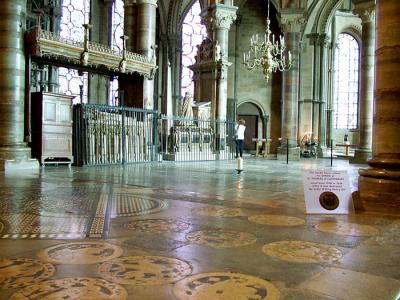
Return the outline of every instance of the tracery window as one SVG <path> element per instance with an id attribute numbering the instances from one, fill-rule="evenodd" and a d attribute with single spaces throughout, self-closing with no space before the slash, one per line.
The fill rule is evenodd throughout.
<path id="1" fill-rule="evenodd" d="M 358 115 L 359 79 L 360 51 L 358 43 L 352 35 L 346 33 L 342 33 L 338 35 L 337 43 L 337 47 L 335 51 L 335 84 L 333 124 L 335 129 L 356 129 L 358 126 Z"/>
<path id="2" fill-rule="evenodd" d="M 71 39 L 77 41 L 84 41 L 84 29 L 82 25 L 89 22 L 90 10 L 90 0 L 63 0 L 62 3 L 61 14 L 62 14 L 60 26 L 60 36 L 66 39 Z M 61 93 L 76 96 L 73 100 L 74 103 L 78 103 L 81 101 L 80 97 L 82 92 L 82 102 L 87 102 L 88 94 L 88 72 L 78 73 L 78 70 L 63 68 L 58 69 L 59 88 Z"/>
<path id="3" fill-rule="evenodd" d="M 112 11 L 113 12 L 112 17 L 112 29 L 111 48 L 119 52 L 123 50 L 123 42 L 121 38 L 124 34 L 124 5 L 123 0 L 115 0 L 113 4 Z M 114 77 L 110 82 L 109 95 L 109 104 L 111 105 L 118 106 L 120 102 L 118 91 L 119 86 L 118 83 L 118 77 Z"/>
<path id="4" fill-rule="evenodd" d="M 201 9 L 199 1 L 196 1 L 186 15 L 183 22 L 182 27 L 182 62 L 181 85 L 181 95 L 185 95 L 185 92 L 189 90 L 192 95 L 194 91 L 194 84 L 192 80 L 193 76 L 193 72 L 187 67 L 195 63 L 195 57 L 197 53 L 197 45 L 199 45 L 207 35 L 205 26 L 201 24 L 201 16 L 200 18 Z"/>

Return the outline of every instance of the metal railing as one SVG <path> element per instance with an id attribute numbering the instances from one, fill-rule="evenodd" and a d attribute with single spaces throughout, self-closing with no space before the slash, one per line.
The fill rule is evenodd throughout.
<path id="1" fill-rule="evenodd" d="M 235 150 L 234 133 L 235 135 L 235 122 L 215 120 L 204 120 L 162 115 L 159 119 L 158 124 L 159 150 L 163 160 L 180 161 L 224 160 L 233 158 Z"/>
<path id="2" fill-rule="evenodd" d="M 120 164 L 138 162 L 147 162 L 156 160 L 157 156 L 157 136 L 156 138 L 157 115 L 156 111 L 131 108 L 89 104 L 80 104 L 74 105 L 73 112 L 73 118 L 74 122 L 73 131 L 73 144 L 75 164 L 80 166 L 87 165 Z"/>

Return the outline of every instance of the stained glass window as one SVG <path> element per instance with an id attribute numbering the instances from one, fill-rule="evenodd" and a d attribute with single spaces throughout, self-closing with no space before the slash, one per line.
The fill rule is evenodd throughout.
<path id="1" fill-rule="evenodd" d="M 112 19 L 112 30 L 111 47 L 115 50 L 119 52 L 123 50 L 123 42 L 121 38 L 124 34 L 124 7 L 123 0 L 115 0 L 113 4 L 112 12 L 113 10 Z M 119 86 L 118 83 L 118 77 L 114 77 L 112 81 L 110 81 L 109 96 L 109 105 L 119 106 L 118 91 Z"/>
<path id="2" fill-rule="evenodd" d="M 84 41 L 84 29 L 82 25 L 89 22 L 90 10 L 90 0 L 63 0 L 61 11 L 62 14 L 60 26 L 60 36 L 66 39 L 71 39 L 77 41 Z M 75 96 L 72 102 L 77 103 L 81 101 L 80 97 L 82 88 L 83 102 L 87 102 L 88 92 L 88 74 L 86 71 L 79 75 L 78 71 L 73 69 L 59 68 L 58 73 L 60 92 L 69 95 Z"/>
<path id="3" fill-rule="evenodd" d="M 337 46 L 335 54 L 335 85 L 334 108 L 334 128 L 341 129 L 356 129 L 358 126 L 358 101 L 359 79 L 360 50 L 358 43 L 352 35 L 345 33 L 343 33 L 338 35 Z"/>
<path id="4" fill-rule="evenodd" d="M 201 24 L 201 16 L 200 18 L 201 9 L 199 1 L 196 1 L 188 12 L 183 22 L 182 27 L 182 63 L 181 86 L 181 95 L 185 95 L 185 92 L 189 90 L 192 95 L 194 94 L 194 85 L 192 80 L 193 76 L 193 72 L 187 67 L 195 63 L 195 57 L 197 53 L 197 45 L 201 44 L 202 40 L 206 37 L 206 27 Z"/>

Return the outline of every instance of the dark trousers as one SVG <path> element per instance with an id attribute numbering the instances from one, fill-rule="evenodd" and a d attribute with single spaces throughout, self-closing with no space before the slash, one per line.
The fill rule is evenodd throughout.
<path id="1" fill-rule="evenodd" d="M 244 143 L 244 140 L 238 139 L 236 139 L 236 157 L 238 157 L 240 155 L 241 158 L 243 154 Z"/>

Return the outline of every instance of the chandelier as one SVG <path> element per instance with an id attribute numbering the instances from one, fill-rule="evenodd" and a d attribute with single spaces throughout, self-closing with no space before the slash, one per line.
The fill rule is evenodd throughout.
<path id="1" fill-rule="evenodd" d="M 268 81 L 272 72 L 289 70 L 292 64 L 292 60 L 290 51 L 286 51 L 285 41 L 282 35 L 279 38 L 279 42 L 274 40 L 275 38 L 270 29 L 269 8 L 269 0 L 268 1 L 268 15 L 266 21 L 267 25 L 264 36 L 264 39 L 259 39 L 258 34 L 253 34 L 250 40 L 249 52 L 243 54 L 243 63 L 248 70 L 252 70 L 261 68 L 265 79 Z M 287 52 L 287 58 L 285 57 Z"/>

